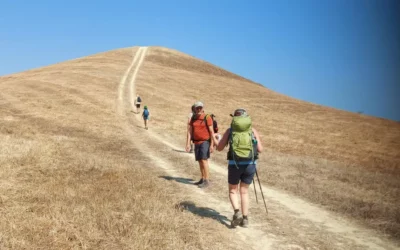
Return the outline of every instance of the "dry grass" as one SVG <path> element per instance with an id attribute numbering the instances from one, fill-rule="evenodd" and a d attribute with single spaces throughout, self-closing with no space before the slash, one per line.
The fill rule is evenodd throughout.
<path id="1" fill-rule="evenodd" d="M 132 60 L 132 49 L 121 49 L 0 78 L 0 218 L 0 248 L 31 249 L 47 248 L 56 249 L 186 249 L 229 248 L 235 248 L 234 241 L 224 233 L 226 229 L 212 218 L 205 218 L 176 206 L 183 203 L 193 208 L 191 201 L 176 183 L 160 178 L 164 173 L 149 164 L 153 156 L 145 154 L 133 135 L 126 135 L 123 119 L 116 114 L 119 81 Z M 150 128 L 169 140 L 184 144 L 185 124 L 190 106 L 197 99 L 204 101 L 207 111 L 216 114 L 222 131 L 229 126 L 229 114 L 237 107 L 247 108 L 262 136 L 266 150 L 261 159 L 260 172 L 264 184 L 283 189 L 339 212 L 360 220 L 395 237 L 400 238 L 399 194 L 400 160 L 400 124 L 395 122 L 332 109 L 292 99 L 274 92 L 233 74 L 196 59 L 168 49 L 151 47 L 137 78 L 137 89 L 152 112 Z M 173 159 L 179 167 L 196 166 L 192 161 Z M 214 154 L 214 160 L 223 164 L 225 160 L 225 153 Z M 194 175 L 198 170 L 194 167 L 191 171 Z"/>
<path id="2" fill-rule="evenodd" d="M 210 249 L 209 240 L 213 241 L 216 248 L 221 248 L 221 244 L 230 240 L 219 233 L 208 234 L 215 228 L 212 218 L 206 219 L 176 207 L 185 197 L 175 192 L 176 184 L 165 185 L 158 177 L 161 173 L 148 165 L 151 156 L 141 154 L 135 144 L 127 137 L 115 110 L 117 91 L 120 79 L 132 59 L 130 50 L 120 50 L 0 78 L 1 99 L 0 106 L 0 215 L 0 249 Z"/>
<path id="3" fill-rule="evenodd" d="M 152 111 L 152 126 L 159 131 L 169 131 L 164 137 L 184 144 L 185 119 L 190 111 L 190 105 L 196 100 L 203 100 L 207 112 L 216 114 L 222 132 L 229 126 L 230 118 L 228 114 L 238 107 L 245 107 L 251 115 L 255 126 L 261 133 L 266 150 L 261 159 L 261 178 L 269 185 L 285 190 L 353 218 L 396 238 L 400 238 L 400 181 L 400 123 L 388 120 L 342 111 L 297 100 L 279 94 L 239 77 L 234 77 L 229 73 L 175 51 L 162 48 L 151 48 L 141 69 L 137 88 Z M 214 155 L 214 159 L 223 164 L 225 160 L 225 153 Z M 195 69 L 186 65 L 198 65 Z"/>

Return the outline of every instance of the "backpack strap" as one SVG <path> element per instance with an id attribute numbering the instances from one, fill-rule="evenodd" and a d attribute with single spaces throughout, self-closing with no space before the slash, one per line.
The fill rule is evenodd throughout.
<path id="1" fill-rule="evenodd" d="M 233 138 L 232 127 L 232 123 L 231 126 L 229 129 L 229 138 L 228 136 L 229 148 L 230 146 L 229 150 L 231 153 L 231 157 L 237 169 L 239 169 L 239 168 L 235 160 L 234 152 L 233 148 L 232 144 L 233 146 Z"/>

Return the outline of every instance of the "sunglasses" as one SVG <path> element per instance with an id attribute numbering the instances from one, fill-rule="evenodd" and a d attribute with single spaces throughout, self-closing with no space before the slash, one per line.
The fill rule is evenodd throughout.
<path id="1" fill-rule="evenodd" d="M 198 106 L 200 107 L 196 107 L 195 109 L 202 109 L 204 107 Z"/>

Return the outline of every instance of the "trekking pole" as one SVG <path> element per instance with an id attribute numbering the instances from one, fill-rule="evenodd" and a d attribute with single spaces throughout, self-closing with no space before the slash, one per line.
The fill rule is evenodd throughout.
<path id="1" fill-rule="evenodd" d="M 263 193 L 259 178 L 258 173 L 256 168 L 256 174 L 258 181 L 260 189 L 264 203 L 266 210 L 266 211 L 268 215 L 268 211 L 267 207 Z"/>
<path id="2" fill-rule="evenodd" d="M 257 196 L 255 182 L 253 177 L 253 182 L 255 195 L 257 204 L 258 204 L 258 197 Z"/>

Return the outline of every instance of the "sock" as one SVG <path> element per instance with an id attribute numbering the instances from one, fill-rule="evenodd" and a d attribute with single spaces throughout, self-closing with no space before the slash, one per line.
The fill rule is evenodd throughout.
<path id="1" fill-rule="evenodd" d="M 239 209 L 234 209 L 234 213 L 235 213 L 239 212 Z"/>
<path id="2" fill-rule="evenodd" d="M 248 216 L 247 215 L 243 215 L 243 219 L 248 219 Z"/>

